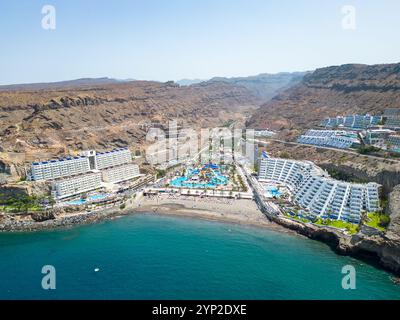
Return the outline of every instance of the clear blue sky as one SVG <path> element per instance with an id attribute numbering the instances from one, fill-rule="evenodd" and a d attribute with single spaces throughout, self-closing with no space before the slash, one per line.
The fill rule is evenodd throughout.
<path id="1" fill-rule="evenodd" d="M 391 63 L 400 61 L 400 0 L 394 0 L 227 0 L 86 0 L 0 0 L 0 37 L 1 41 L 0 84 L 55 81 L 88 77 L 101 77 L 128 78 L 165 81 L 186 78 L 209 78 L 215 76 L 246 76 L 265 72 L 298 71 L 347 63 Z M 48 4 L 55 5 L 58 23 L 55 31 L 41 29 L 42 6 Z M 342 17 L 341 9 L 343 5 L 354 5 L 357 11 L 356 30 L 344 30 L 341 25 Z"/>

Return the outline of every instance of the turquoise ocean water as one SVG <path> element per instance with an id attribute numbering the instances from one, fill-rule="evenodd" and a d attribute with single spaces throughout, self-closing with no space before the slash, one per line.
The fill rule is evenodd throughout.
<path id="1" fill-rule="evenodd" d="M 183 218 L 146 215 L 134 215 L 100 223 L 63 230 L 33 233 L 13 234 L 0 234 L 0 299 L 7 299 L 400 299 L 400 288 L 391 281 L 388 273 L 352 258 L 336 255 L 324 244 L 297 236 L 258 228 Z M 341 286 L 342 277 L 341 270 L 343 265 L 354 265 L 357 272 L 356 290 L 344 290 Z M 42 275 L 41 270 L 44 265 L 53 265 L 56 269 L 56 290 L 43 290 L 41 286 Z"/>

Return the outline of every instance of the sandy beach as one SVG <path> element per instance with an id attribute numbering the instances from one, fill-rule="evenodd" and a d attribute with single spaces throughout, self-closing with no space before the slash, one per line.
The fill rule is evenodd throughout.
<path id="1" fill-rule="evenodd" d="M 296 233 L 273 222 L 269 221 L 265 215 L 260 211 L 254 201 L 245 199 L 225 199 L 173 196 L 175 195 L 157 195 L 159 196 L 142 197 L 128 206 L 128 210 L 136 212 L 177 216 L 225 222 L 268 228 L 287 233 Z"/>
<path id="2" fill-rule="evenodd" d="M 121 210 L 118 206 L 98 209 L 87 212 L 83 211 L 72 213 L 58 215 L 55 219 L 42 222 L 36 222 L 31 219 L 29 215 L 21 219 L 13 219 L 9 216 L 0 219 L 0 231 L 16 232 L 21 231 L 33 231 L 63 228 L 86 224 L 99 222 L 104 220 L 117 218 L 121 216 L 129 215 L 137 213 L 166 215 L 216 221 L 253 226 L 272 229 L 282 232 L 295 234 L 297 233 L 271 221 L 259 210 L 255 202 L 247 199 L 208 198 L 204 198 L 189 196 L 179 196 L 165 194 L 151 197 L 139 195 L 135 200 L 127 200 L 125 209 Z"/>

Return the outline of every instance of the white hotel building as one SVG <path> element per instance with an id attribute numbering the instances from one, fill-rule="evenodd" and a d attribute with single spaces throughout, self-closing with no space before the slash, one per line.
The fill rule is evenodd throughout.
<path id="1" fill-rule="evenodd" d="M 297 139 L 297 142 L 300 143 L 313 145 L 330 147 L 342 149 L 358 146 L 360 142 L 356 132 L 350 132 L 338 130 L 315 130 L 311 129 Z"/>
<path id="2" fill-rule="evenodd" d="M 291 192 L 295 203 L 307 211 L 310 217 L 317 217 L 348 221 L 355 223 L 359 222 L 363 212 L 374 212 L 380 210 L 379 203 L 379 189 L 380 185 L 372 182 L 367 184 L 359 184 L 340 181 L 333 179 L 323 170 L 311 162 L 272 158 L 264 158 L 260 158 L 259 173 L 258 177 L 260 181 L 272 181 L 281 183 L 287 185 Z"/>
<path id="3" fill-rule="evenodd" d="M 40 162 L 35 162 L 31 164 L 30 175 L 30 180 L 37 181 L 51 181 L 52 191 L 52 196 L 57 199 L 62 199 L 101 188 L 107 183 L 118 183 L 124 181 L 130 180 L 140 175 L 139 168 L 136 164 L 132 163 L 131 151 L 127 148 L 121 148 L 110 151 L 98 153 L 92 150 L 83 152 L 80 156 Z"/>
<path id="4" fill-rule="evenodd" d="M 132 160 L 132 156 L 130 150 L 127 148 L 121 148 L 123 149 L 118 149 L 106 152 L 104 152 L 96 153 L 96 162 L 95 160 L 96 166 L 95 170 L 96 169 L 100 170 L 114 166 L 118 166 L 123 164 L 127 164 L 131 162 Z"/>
<path id="5" fill-rule="evenodd" d="M 40 162 L 35 162 L 31 164 L 31 180 L 37 181 L 40 180 L 52 180 L 64 177 L 80 174 L 84 174 L 90 171 L 89 158 L 82 156 L 76 157 L 67 157 L 62 159 L 52 160 Z"/>
<path id="6" fill-rule="evenodd" d="M 125 181 L 130 180 L 140 175 L 139 169 L 138 165 L 132 163 L 128 163 L 130 164 L 121 165 L 109 168 L 101 171 L 103 181 L 107 183 L 117 183 Z"/>
<path id="7" fill-rule="evenodd" d="M 52 183 L 52 196 L 57 199 L 61 199 L 70 197 L 75 195 L 94 190 L 98 189 L 102 187 L 102 176 L 100 172 L 92 172 L 84 175 L 72 176 L 68 178 L 57 180 Z"/>

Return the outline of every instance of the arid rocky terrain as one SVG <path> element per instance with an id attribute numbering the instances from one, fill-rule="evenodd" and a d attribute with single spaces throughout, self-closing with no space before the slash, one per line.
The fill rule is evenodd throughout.
<path id="1" fill-rule="evenodd" d="M 178 119 L 178 124 L 195 128 L 221 126 L 229 120 L 236 120 L 243 123 L 245 118 L 260 105 L 260 100 L 244 87 L 221 82 L 197 84 L 183 88 L 172 82 L 165 83 L 142 81 L 115 83 L 102 82 L 94 84 L 78 81 L 78 83 L 68 82 L 56 85 L 31 86 L 0 88 L 0 169 L 6 170 L 7 166 L 16 166 L 11 173 L 18 173 L 18 166 L 26 162 L 49 158 L 65 154 L 74 154 L 83 149 L 92 148 L 102 150 L 129 145 L 135 149 L 142 149 L 148 128 L 155 124 L 166 127 L 169 120 Z"/>
<path id="2" fill-rule="evenodd" d="M 340 115 L 361 113 L 380 114 L 387 108 L 400 108 L 400 64 L 370 65 L 365 65 L 347 64 L 349 65 L 336 66 L 318 69 L 314 72 L 306 75 L 300 83 L 282 92 L 266 103 L 250 118 L 247 124 L 252 127 L 285 130 L 287 135 L 294 138 L 294 134 L 319 124 L 322 119 Z"/>

